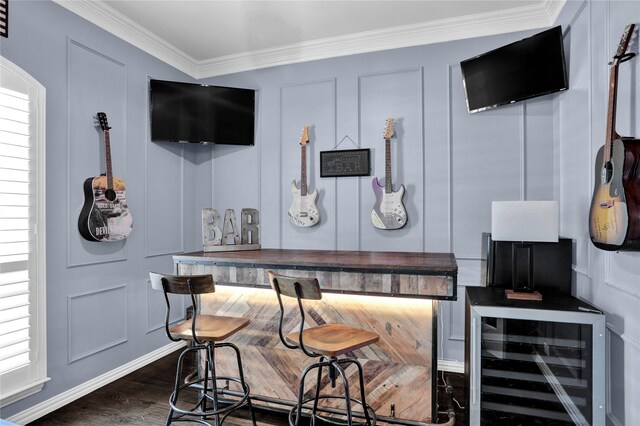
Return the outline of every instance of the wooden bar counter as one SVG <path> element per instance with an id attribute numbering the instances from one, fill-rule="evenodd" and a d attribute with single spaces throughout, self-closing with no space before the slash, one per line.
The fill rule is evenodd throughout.
<path id="1" fill-rule="evenodd" d="M 453 253 L 382 252 L 269 249 L 223 252 L 197 252 L 174 256 L 175 273 L 184 275 L 211 273 L 217 282 L 216 293 L 202 298 L 202 312 L 251 318 L 250 326 L 231 340 L 240 345 L 246 376 L 257 405 L 275 407 L 280 403 L 286 405 L 295 401 L 299 378 L 303 369 L 312 361 L 299 351 L 284 348 L 278 336 L 278 302 L 268 280 L 268 271 L 273 270 L 283 275 L 317 277 L 323 292 L 323 299 L 309 305 L 308 322 L 312 325 L 334 322 L 350 325 L 379 333 L 379 343 L 350 354 L 359 358 L 364 368 L 368 402 L 376 412 L 380 421 L 403 424 L 418 424 L 436 419 L 437 306 L 439 300 L 455 300 L 457 296 L 457 265 Z M 233 359 L 222 352 L 218 359 L 225 374 L 233 375 Z M 329 383 L 326 379 L 322 393 L 333 393 Z M 297 329 L 298 323 L 285 324 L 289 330 Z M 313 378 L 305 388 L 313 390 Z M 357 374 L 355 369 L 346 371 L 350 375 Z M 288 301 L 294 309 L 296 301 Z M 350 377 L 350 383 L 358 382 Z"/>

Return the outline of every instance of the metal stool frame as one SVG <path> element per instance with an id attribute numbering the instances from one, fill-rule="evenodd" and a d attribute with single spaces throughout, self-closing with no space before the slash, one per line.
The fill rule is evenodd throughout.
<path id="1" fill-rule="evenodd" d="M 377 417 L 375 412 L 366 402 L 363 369 L 358 359 L 354 357 L 338 358 L 334 356 L 326 356 L 309 350 L 304 344 L 303 334 L 306 317 L 302 299 L 320 300 L 322 295 L 317 278 L 299 278 L 280 276 L 270 271 L 269 276 L 271 284 L 277 295 L 280 310 L 278 331 L 280 339 L 284 346 L 290 349 L 301 349 L 308 357 L 321 359 L 306 367 L 303 372 L 299 384 L 297 402 L 289 412 L 289 426 L 298 426 L 302 415 L 302 410 L 305 405 L 313 401 L 313 406 L 311 412 L 311 425 L 315 425 L 316 418 L 334 425 L 354 426 L 359 425 L 375 426 Z M 285 310 L 281 296 L 296 297 L 301 318 L 298 335 L 298 345 L 289 343 L 283 333 L 283 326 Z M 330 418 L 318 414 L 318 404 L 320 399 L 344 399 L 346 408 L 346 422 L 338 422 Z M 320 388 L 323 367 L 327 367 L 332 387 L 336 386 L 337 372 L 342 380 L 345 391 L 344 397 L 334 395 L 320 395 Z M 352 364 L 357 365 L 360 389 L 360 400 L 351 397 L 347 376 L 341 364 Z M 307 375 L 314 369 L 318 370 L 314 397 L 303 400 L 304 394 L 304 384 Z M 365 422 L 363 423 L 354 422 L 351 407 L 352 402 L 362 406 Z M 289 291 L 281 291 L 279 280 L 283 279 L 293 281 L 294 294 Z"/>
<path id="2" fill-rule="evenodd" d="M 159 289 L 157 281 L 159 277 L 167 307 L 165 317 L 165 330 L 169 339 L 175 342 L 188 340 L 189 346 L 180 353 L 177 364 L 176 377 L 174 389 L 169 399 L 170 410 L 166 422 L 166 426 L 174 422 L 187 421 L 212 426 L 206 419 L 213 416 L 215 426 L 222 425 L 227 416 L 242 407 L 247 406 L 250 412 L 253 425 L 257 424 L 250 396 L 250 388 L 244 378 L 240 352 L 237 346 L 228 342 L 201 341 L 196 332 L 196 322 L 198 317 L 199 309 L 196 295 L 215 292 L 215 284 L 211 275 L 176 276 L 150 273 L 153 289 Z M 194 308 L 191 320 L 191 340 L 173 336 L 169 328 L 171 306 L 168 294 L 189 294 Z M 217 376 L 215 370 L 215 348 L 230 348 L 235 352 L 238 368 L 238 377 Z M 185 357 L 191 353 L 195 353 L 198 361 L 198 355 L 202 350 L 206 351 L 205 367 L 202 375 L 199 367 L 193 372 L 183 379 L 182 372 Z M 197 403 L 190 409 L 181 408 L 177 404 L 179 393 L 186 388 L 193 388 L 201 390 L 201 395 Z M 238 400 L 233 400 L 227 405 L 221 406 L 218 395 L 233 395 L 238 396 L 238 392 L 227 391 L 224 387 L 220 388 L 216 383 L 220 380 L 238 383 L 242 389 Z M 208 408 L 208 403 L 212 403 L 212 408 Z"/>

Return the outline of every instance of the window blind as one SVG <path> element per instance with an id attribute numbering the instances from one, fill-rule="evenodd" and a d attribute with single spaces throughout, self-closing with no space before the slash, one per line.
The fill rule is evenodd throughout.
<path id="1" fill-rule="evenodd" d="M 30 361 L 29 322 L 29 254 L 33 231 L 30 231 L 32 221 L 34 204 L 31 200 L 30 182 L 29 101 L 28 95 L 0 87 L 0 374 L 28 365 Z"/>

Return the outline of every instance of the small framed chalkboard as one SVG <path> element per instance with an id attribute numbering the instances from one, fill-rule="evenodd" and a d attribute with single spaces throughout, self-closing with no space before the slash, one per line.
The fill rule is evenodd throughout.
<path id="1" fill-rule="evenodd" d="M 354 149 L 350 150 L 342 150 L 320 151 L 320 177 L 326 177 L 364 176 L 370 176 L 370 149 Z"/>

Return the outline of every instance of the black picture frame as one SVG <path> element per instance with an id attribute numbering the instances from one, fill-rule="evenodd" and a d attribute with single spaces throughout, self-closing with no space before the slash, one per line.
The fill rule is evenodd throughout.
<path id="1" fill-rule="evenodd" d="M 9 12 L 9 0 L 0 0 L 0 35 L 8 39 L 9 29 L 9 24 L 8 20 Z"/>
<path id="2" fill-rule="evenodd" d="M 371 172 L 370 165 L 370 149 L 352 149 L 348 150 L 342 150 L 320 151 L 320 177 L 342 177 L 365 176 L 370 176 Z"/>

